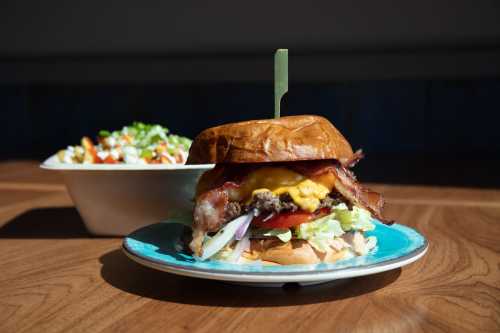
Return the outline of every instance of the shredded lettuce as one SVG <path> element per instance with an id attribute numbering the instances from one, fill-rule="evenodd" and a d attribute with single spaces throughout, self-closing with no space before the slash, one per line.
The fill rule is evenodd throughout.
<path id="1" fill-rule="evenodd" d="M 333 210 L 348 210 L 348 206 L 344 203 L 339 203 L 341 204 L 338 204 L 332 207 Z"/>
<path id="2" fill-rule="evenodd" d="M 316 220 L 312 222 L 300 224 L 296 229 L 296 235 L 299 239 L 303 239 L 308 241 L 310 245 L 320 252 L 326 252 L 330 244 L 331 240 L 344 234 L 344 232 L 339 221 L 335 219 L 335 213 L 333 213 Z"/>
<path id="3" fill-rule="evenodd" d="M 331 241 L 349 231 L 366 231 L 373 230 L 375 227 L 371 220 L 371 214 L 366 210 L 356 207 L 351 210 L 343 203 L 332 208 L 332 213 L 328 215 L 308 223 L 300 224 L 296 229 L 296 234 L 297 238 L 307 240 L 311 246 L 323 253 L 327 251 Z"/>
<path id="4" fill-rule="evenodd" d="M 321 237 L 325 236 L 331 238 L 340 236 L 345 233 L 341 226 L 339 221 L 335 219 L 335 213 L 333 213 L 308 223 L 304 223 L 299 225 L 296 230 L 298 238 L 305 239 L 309 239 L 317 237 Z"/>
<path id="5" fill-rule="evenodd" d="M 355 206 L 352 210 L 344 209 L 337 209 L 337 207 L 334 208 L 334 213 L 336 217 L 340 222 L 343 230 L 346 231 L 354 230 L 365 231 L 370 231 L 376 228 L 372 221 L 371 214 L 366 210 Z"/>
<path id="6" fill-rule="evenodd" d="M 276 228 L 274 229 L 258 229 L 252 230 L 252 236 L 255 237 L 276 237 L 280 239 L 281 241 L 285 243 L 291 240 L 292 236 L 291 230 L 287 228 Z"/>

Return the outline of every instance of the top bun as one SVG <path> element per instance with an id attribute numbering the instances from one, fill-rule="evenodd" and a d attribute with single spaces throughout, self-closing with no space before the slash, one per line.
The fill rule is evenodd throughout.
<path id="1" fill-rule="evenodd" d="M 193 142 L 190 149 L 187 164 L 230 163 L 246 163 L 279 162 L 307 160 L 335 159 L 341 162 L 349 160 L 353 154 L 351 146 L 343 136 L 326 118 L 312 115 L 282 117 L 277 119 L 254 120 L 227 124 L 207 129 L 200 133 Z"/>

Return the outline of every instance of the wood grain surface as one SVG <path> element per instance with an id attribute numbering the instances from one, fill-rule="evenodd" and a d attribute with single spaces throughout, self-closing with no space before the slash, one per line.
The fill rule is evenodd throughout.
<path id="1" fill-rule="evenodd" d="M 309 287 L 290 285 L 277 289 L 243 287 L 219 282 L 181 277 L 143 267 L 127 259 L 120 251 L 121 240 L 117 238 L 98 238 L 88 235 L 56 174 L 38 171 L 36 163 L 18 163 L 0 164 L 0 224 L 5 224 L 0 230 L 0 332 L 256 332 L 483 332 L 500 332 L 500 190 L 490 190 L 378 185 L 373 186 L 387 195 L 387 215 L 422 232 L 430 241 L 429 251 L 422 259 L 404 268 L 350 280 L 341 285 L 326 284 Z"/>

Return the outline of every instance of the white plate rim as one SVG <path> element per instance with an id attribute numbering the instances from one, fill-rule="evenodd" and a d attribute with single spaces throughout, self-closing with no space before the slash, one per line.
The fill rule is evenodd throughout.
<path id="1" fill-rule="evenodd" d="M 149 171 L 172 170 L 191 170 L 210 169 L 214 167 L 214 164 L 194 164 L 190 165 L 174 164 L 97 164 L 67 164 L 59 162 L 56 155 L 53 155 L 45 160 L 40 166 L 40 169 L 62 171 Z"/>

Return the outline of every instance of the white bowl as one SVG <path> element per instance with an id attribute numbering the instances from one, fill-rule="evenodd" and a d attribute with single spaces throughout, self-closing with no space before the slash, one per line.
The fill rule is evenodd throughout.
<path id="1" fill-rule="evenodd" d="M 200 165 L 167 165 L 87 164 L 68 164 L 60 163 L 55 155 L 43 162 L 40 168 L 60 172 L 76 207 L 82 217 L 88 231 L 95 235 L 118 236 L 124 236 L 141 227 L 168 219 L 185 219 L 190 217 L 192 213 L 194 193 L 196 184 L 201 174 L 214 167 L 212 164 Z"/>

